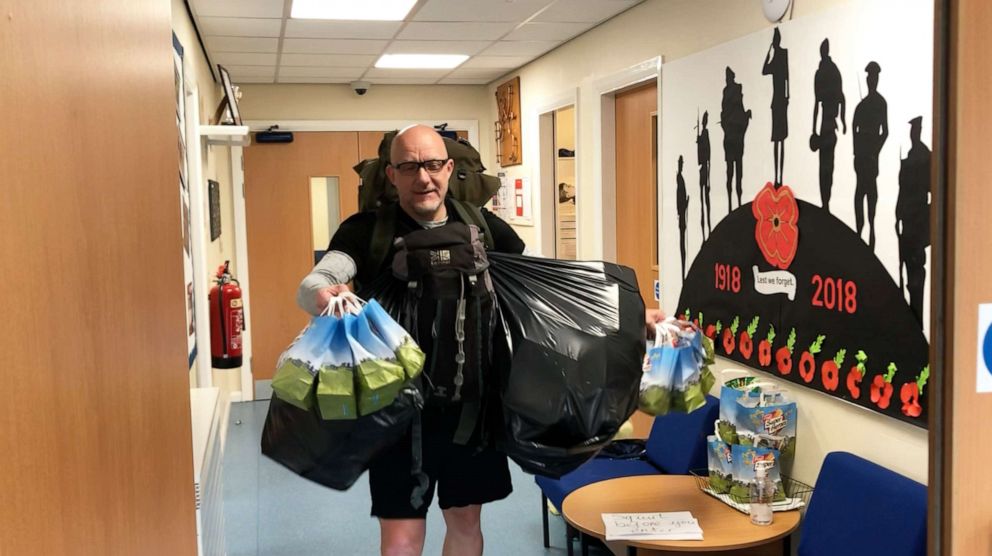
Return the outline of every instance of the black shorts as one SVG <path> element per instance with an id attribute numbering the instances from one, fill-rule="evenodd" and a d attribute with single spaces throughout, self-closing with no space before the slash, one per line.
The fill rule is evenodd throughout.
<path id="1" fill-rule="evenodd" d="M 459 445 L 452 442 L 461 414 L 461 406 L 436 407 L 429 406 L 422 412 L 422 439 L 423 469 L 430 479 L 421 507 L 414 507 L 411 502 L 411 495 L 418 482 L 411 472 L 411 437 L 409 431 L 398 443 L 378 457 L 369 468 L 369 480 L 372 502 L 371 516 L 387 519 L 425 518 L 437 487 L 441 509 L 488 503 L 505 498 L 513 491 L 506 455 L 490 447 L 479 451 L 477 447 Z"/>

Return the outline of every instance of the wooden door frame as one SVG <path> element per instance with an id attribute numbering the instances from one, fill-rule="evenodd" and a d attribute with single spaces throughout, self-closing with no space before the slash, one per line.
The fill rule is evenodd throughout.
<path id="1" fill-rule="evenodd" d="M 531 160 L 535 161 L 531 174 L 539 177 L 538 191 L 534 198 L 534 227 L 541 255 L 551 257 L 555 252 L 556 227 L 555 214 L 555 205 L 557 198 L 554 188 L 547 188 L 546 184 L 552 181 L 555 172 L 553 116 L 556 110 L 573 107 L 573 123 L 575 127 L 575 151 L 580 154 L 578 126 L 579 121 L 579 87 L 567 89 L 556 94 L 550 95 L 538 103 L 530 110 L 528 119 L 536 124 L 534 128 L 539 130 L 537 145 L 532 147 Z M 578 215 L 582 196 L 576 194 L 576 228 L 580 228 Z M 579 164 L 575 166 L 575 189 L 579 191 L 580 175 Z M 577 238 L 576 243 L 577 253 L 579 246 Z"/>
<path id="2" fill-rule="evenodd" d="M 450 129 L 463 129 L 468 131 L 469 140 L 474 146 L 479 144 L 479 120 L 453 120 L 437 119 L 435 120 L 250 120 L 245 122 L 252 131 L 264 131 L 277 124 L 280 131 L 313 132 L 325 132 L 340 131 L 353 132 L 401 129 L 410 125 L 424 123 L 433 126 L 432 122 L 447 122 Z M 251 319 L 249 256 L 247 240 L 247 221 L 244 192 L 245 178 L 244 174 L 243 151 L 241 147 L 231 147 L 232 188 L 234 195 L 235 250 L 242 294 L 245 322 L 250 323 Z M 240 398 L 236 392 L 232 394 L 232 401 L 254 401 L 254 375 L 252 371 L 252 332 L 248 326 L 243 335 L 243 363 L 240 374 Z"/>
<path id="3" fill-rule="evenodd" d="M 657 86 L 657 109 L 661 109 L 661 90 L 662 56 L 657 56 L 614 73 L 593 80 L 583 86 L 591 92 L 588 109 L 593 126 L 592 143 L 592 185 L 590 189 L 592 206 L 599 207 L 594 213 L 595 218 L 584 226 L 577 226 L 577 248 L 580 252 L 580 258 L 599 258 L 612 262 L 616 262 L 616 242 L 615 95 L 655 79 Z M 662 118 L 658 119 L 657 157 L 661 160 L 661 132 Z M 577 223 L 583 216 L 577 206 Z M 658 215 L 663 214 L 659 195 Z M 586 240 L 593 248 L 583 250 Z"/>

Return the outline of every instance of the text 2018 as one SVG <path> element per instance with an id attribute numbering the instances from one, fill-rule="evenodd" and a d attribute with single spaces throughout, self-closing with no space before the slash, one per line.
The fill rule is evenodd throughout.
<path id="1" fill-rule="evenodd" d="M 840 278 L 822 277 L 818 275 L 813 275 L 812 284 L 815 288 L 811 302 L 814 307 L 823 307 L 829 310 L 835 310 L 852 314 L 857 312 L 857 287 L 856 282 Z"/>

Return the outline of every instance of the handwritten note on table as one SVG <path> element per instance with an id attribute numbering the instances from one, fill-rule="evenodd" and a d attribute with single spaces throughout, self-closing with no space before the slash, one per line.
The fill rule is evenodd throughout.
<path id="1" fill-rule="evenodd" d="M 602 517 L 605 525 L 606 541 L 619 540 L 703 540 L 703 533 L 697 521 L 688 511 L 683 512 L 625 513 L 603 513 Z"/>

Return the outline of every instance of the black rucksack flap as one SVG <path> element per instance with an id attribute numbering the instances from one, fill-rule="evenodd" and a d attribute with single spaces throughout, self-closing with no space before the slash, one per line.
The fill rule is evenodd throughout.
<path id="1" fill-rule="evenodd" d="M 429 275 L 458 274 L 473 276 L 479 275 L 487 269 L 489 265 L 485 250 L 480 239 L 478 227 L 455 222 L 446 225 L 436 228 L 414 231 L 401 238 L 396 238 L 396 247 L 405 255 L 394 257 L 393 272 L 395 277 L 404 281 L 420 281 Z"/>

